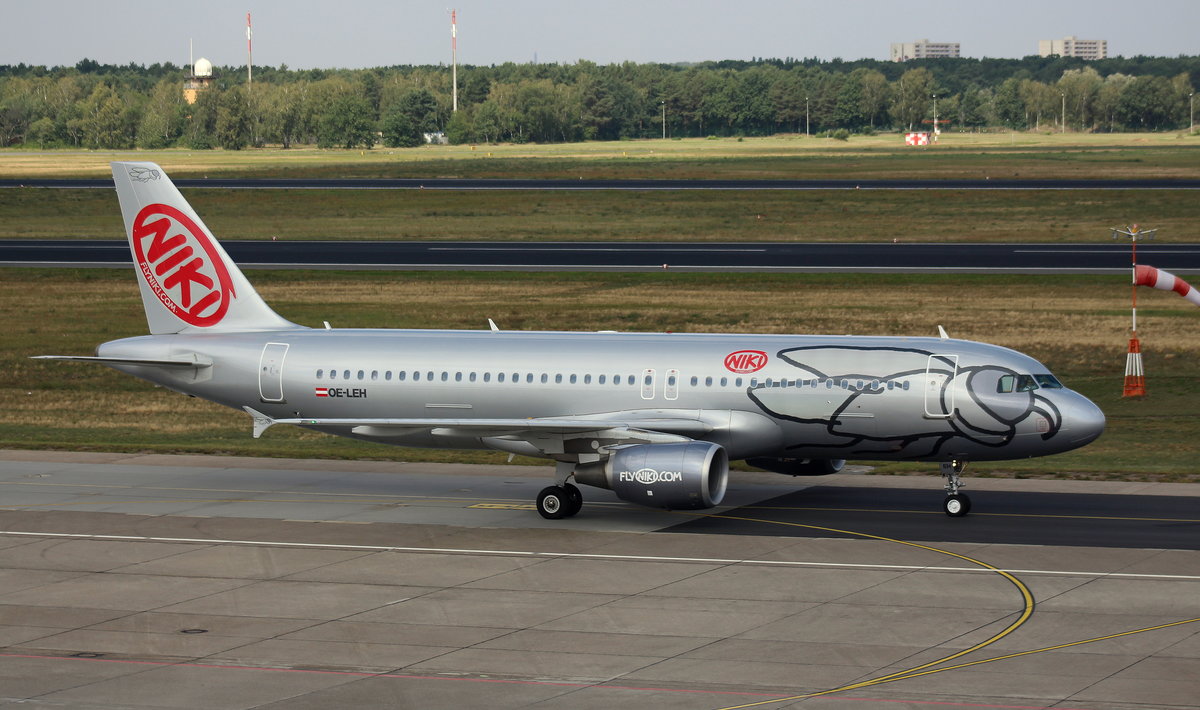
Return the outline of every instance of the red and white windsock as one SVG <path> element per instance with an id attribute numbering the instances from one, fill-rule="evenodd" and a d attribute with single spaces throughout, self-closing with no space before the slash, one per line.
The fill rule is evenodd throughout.
<path id="1" fill-rule="evenodd" d="M 1134 273 L 1134 284 L 1175 292 L 1194 304 L 1200 306 L 1200 291 L 1175 275 L 1160 269 L 1145 265 L 1136 265 Z"/>

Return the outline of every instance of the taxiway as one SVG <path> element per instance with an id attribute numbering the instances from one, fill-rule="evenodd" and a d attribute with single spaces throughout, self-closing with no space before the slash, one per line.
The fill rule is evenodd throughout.
<path id="1" fill-rule="evenodd" d="M 544 521 L 531 509 L 530 496 L 546 483 L 547 470 L 524 467 L 3 451 L 0 458 L 0 700 L 35 707 L 315 708 L 392 705 L 403 707 L 655 707 L 678 708 L 896 707 L 1155 708 L 1194 706 L 1200 690 L 1200 493 L 1191 485 L 971 479 L 976 513 L 952 520 L 938 512 L 938 479 L 845 474 L 815 479 L 789 479 L 767 474 L 736 474 L 726 505 L 704 516 L 640 509 L 588 488 L 585 510 L 571 521 Z"/>

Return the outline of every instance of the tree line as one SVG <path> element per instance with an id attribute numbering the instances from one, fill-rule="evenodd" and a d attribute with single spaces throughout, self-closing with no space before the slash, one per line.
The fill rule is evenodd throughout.
<path id="1" fill-rule="evenodd" d="M 444 132 L 451 143 L 560 142 L 661 137 L 688 137 L 835 132 L 839 135 L 928 127 L 935 115 L 953 130 L 1017 129 L 1092 132 L 1176 130 L 1190 126 L 1200 57 L 1134 57 L 1085 62 L 1079 59 L 1027 57 L 1023 59 L 944 59 L 895 62 L 798 59 L 707 62 L 693 65 L 643 64 L 512 64 L 458 67 L 458 112 L 452 111 L 451 71 L 447 66 L 401 66 L 355 70 L 291 70 L 286 67 L 254 67 L 254 83 L 246 84 L 245 67 L 217 67 L 213 84 L 191 106 L 182 99 L 187 68 L 169 64 L 115 66 L 86 59 L 71 67 L 0 65 L 0 146 L 155 149 L 173 146 L 236 149 L 261 145 L 369 148 L 379 142 L 394 148 L 421 144 L 425 133 Z"/>

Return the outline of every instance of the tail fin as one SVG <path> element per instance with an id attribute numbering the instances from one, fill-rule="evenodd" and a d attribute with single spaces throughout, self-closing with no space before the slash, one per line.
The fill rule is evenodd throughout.
<path id="1" fill-rule="evenodd" d="M 267 306 L 160 167 L 150 162 L 112 162 L 111 166 L 151 334 L 289 329 L 301 327 L 282 318 Z"/>

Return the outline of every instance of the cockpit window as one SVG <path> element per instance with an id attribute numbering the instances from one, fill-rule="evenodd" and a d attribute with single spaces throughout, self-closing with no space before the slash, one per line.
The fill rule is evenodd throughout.
<path id="1" fill-rule="evenodd" d="M 1063 387 L 1050 375 L 1040 375 L 1036 377 L 1030 375 L 1021 374 L 1017 375 L 1003 375 L 997 380 L 997 393 L 1027 392 L 1039 389 L 1039 383 L 1043 383 L 1043 377 L 1053 384 L 1042 384 L 1051 388 L 1059 388 Z"/>
<path id="2" fill-rule="evenodd" d="M 1051 374 L 1039 374 L 1034 376 L 1037 383 L 1040 387 L 1048 389 L 1062 389 L 1063 385 Z"/>

